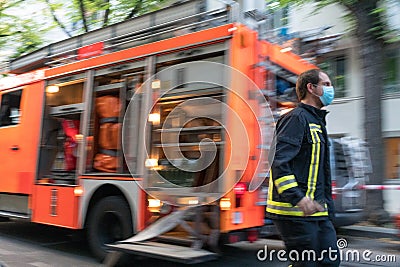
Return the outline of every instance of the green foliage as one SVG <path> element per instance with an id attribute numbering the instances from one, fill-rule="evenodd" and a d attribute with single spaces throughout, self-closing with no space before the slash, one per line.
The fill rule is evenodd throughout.
<path id="1" fill-rule="evenodd" d="M 0 49 L 3 53 L 2 56 L 7 56 L 13 58 L 32 51 L 35 50 L 43 44 L 43 36 L 51 27 L 47 26 L 45 21 L 41 20 L 42 14 L 36 10 L 32 10 L 32 14 L 27 16 L 24 9 L 36 2 L 36 0 L 26 0 L 24 1 L 18 0 L 12 1 L 0 1 Z M 9 54 L 5 55 L 6 50 Z"/>
<path id="2" fill-rule="evenodd" d="M 43 45 L 44 40 L 43 39 L 43 34 L 47 31 L 48 27 L 43 27 L 35 21 L 31 19 L 20 20 L 15 26 L 18 33 L 13 35 L 10 41 L 13 44 L 17 44 L 15 53 L 12 55 L 12 59 L 20 56 L 20 55 L 28 53 L 36 50 Z"/>
<path id="3" fill-rule="evenodd" d="M 62 30 L 68 36 L 73 36 L 96 29 L 156 10 L 164 6 L 169 4 L 174 1 L 162 0 L 155 1 L 149 0 L 74 0 L 70 1 L 60 0 L 0 0 L 0 51 L 4 52 L 9 51 L 13 53 L 10 57 L 14 58 L 38 49 L 43 46 L 46 36 L 50 30 L 56 27 Z M 51 38 L 50 42 L 59 41 Z"/>
<path id="4" fill-rule="evenodd" d="M 52 28 L 56 27 L 64 31 L 67 36 L 74 36 L 85 32 L 90 31 L 156 10 L 172 3 L 176 1 L 172 0 L 74 0 L 70 1 L 60 0 L 0 0 L 0 49 L 4 51 L 10 47 L 15 48 L 16 56 L 26 53 L 38 48 L 43 44 L 45 34 Z M 306 2 L 316 2 L 316 12 L 323 7 L 332 4 L 339 3 L 347 7 L 349 11 L 346 18 L 356 27 L 357 21 L 354 15 L 354 11 L 361 3 L 370 2 L 376 3 L 380 1 L 350 0 L 284 0 L 276 1 L 268 0 L 267 3 L 273 8 L 278 8 L 273 4 L 278 3 L 281 5 L 300 5 Z M 398 42 L 400 38 L 398 33 L 394 32 L 387 27 L 383 18 L 385 15 L 385 9 L 380 6 L 370 10 L 369 16 L 375 18 L 375 24 L 368 30 L 379 39 L 383 38 L 388 42 Z M 24 18 L 18 17 L 16 10 L 24 11 Z M 41 12 L 36 10 L 36 6 L 41 4 L 43 9 Z"/>
<path id="5" fill-rule="evenodd" d="M 59 0 L 41 0 L 46 2 L 56 23 L 65 31 L 67 35 L 71 36 L 90 31 L 112 24 L 149 12 L 159 9 L 162 5 L 172 1 L 162 0 L 157 1 L 147 0 L 74 0 L 70 2 Z M 59 12 L 63 14 L 62 18 L 58 16 Z"/>

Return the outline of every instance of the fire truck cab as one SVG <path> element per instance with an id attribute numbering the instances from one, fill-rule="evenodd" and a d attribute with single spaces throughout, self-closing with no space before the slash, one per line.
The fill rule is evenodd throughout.
<path id="1" fill-rule="evenodd" d="M 257 30 L 242 23 L 241 11 L 236 2 L 195 0 L 183 2 L 140 17 L 55 43 L 12 61 L 10 65 L 10 76 L 0 80 L 0 146 L 2 158 L 0 162 L 0 217 L 27 219 L 33 222 L 75 229 L 86 229 L 89 244 L 95 256 L 101 260 L 106 258 L 108 251 L 128 252 L 189 263 L 215 258 L 219 243 L 255 239 L 264 222 L 266 193 L 261 186 L 268 173 L 268 157 L 274 125 L 274 113 L 269 110 L 279 105 L 273 100 L 276 78 L 284 79 L 291 83 L 300 72 L 316 67 L 290 52 L 282 52 L 280 46 L 261 39 Z"/>

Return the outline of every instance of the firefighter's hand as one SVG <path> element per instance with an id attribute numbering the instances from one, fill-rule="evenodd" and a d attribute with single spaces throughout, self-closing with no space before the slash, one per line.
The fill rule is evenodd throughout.
<path id="1" fill-rule="evenodd" d="M 324 211 L 324 209 L 319 203 L 314 201 L 307 197 L 303 197 L 297 204 L 297 205 L 303 212 L 303 216 L 309 216 L 319 211 Z"/>

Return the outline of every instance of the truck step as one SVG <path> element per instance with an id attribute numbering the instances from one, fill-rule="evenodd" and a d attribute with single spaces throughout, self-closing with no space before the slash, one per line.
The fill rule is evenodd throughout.
<path id="1" fill-rule="evenodd" d="M 110 250 L 115 252 L 132 254 L 176 262 L 186 264 L 195 264 L 204 262 L 214 260 L 218 258 L 218 254 L 205 250 L 188 247 L 169 244 L 162 243 L 156 242 L 147 241 L 143 242 L 139 242 L 127 243 L 121 242 L 107 246 Z M 114 264 L 110 264 L 111 260 L 106 258 L 105 262 L 108 262 L 107 266 L 111 266 Z M 116 253 L 111 253 L 109 257 L 114 257 Z"/>
<path id="2" fill-rule="evenodd" d="M 156 243 L 157 242 L 170 244 L 182 246 L 187 246 L 187 247 L 191 246 L 196 239 L 194 237 L 186 236 L 180 235 L 182 236 L 176 236 L 165 234 L 163 235 L 161 235 L 155 238 Z"/>
<path id="3" fill-rule="evenodd" d="M 137 234 L 125 240 L 121 242 L 128 243 L 135 243 L 144 241 L 152 239 L 170 231 L 179 225 L 184 215 L 186 210 L 179 210 L 172 213 L 167 216 L 160 219 L 149 226 L 145 229 L 141 231 Z"/>

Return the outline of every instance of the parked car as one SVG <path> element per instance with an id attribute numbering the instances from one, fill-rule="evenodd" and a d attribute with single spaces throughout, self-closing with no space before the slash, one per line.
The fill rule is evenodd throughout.
<path id="1" fill-rule="evenodd" d="M 360 188 L 368 180 L 368 175 L 371 171 L 368 149 L 365 142 L 357 138 L 346 137 L 340 138 L 330 138 L 330 157 L 331 165 L 332 187 L 333 196 L 335 207 L 335 217 L 333 223 L 336 228 L 343 226 L 351 225 L 363 220 L 366 203 L 366 191 Z"/>

